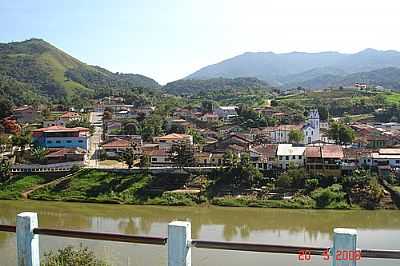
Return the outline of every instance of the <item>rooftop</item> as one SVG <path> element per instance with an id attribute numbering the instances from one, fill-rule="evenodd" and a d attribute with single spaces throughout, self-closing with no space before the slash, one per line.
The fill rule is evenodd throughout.
<path id="1" fill-rule="evenodd" d="M 88 132 L 89 130 L 88 128 L 78 127 L 72 128 L 68 128 L 61 126 L 53 126 L 45 128 L 41 128 L 31 131 L 34 132 Z"/>
<path id="2" fill-rule="evenodd" d="M 303 155 L 305 151 L 305 147 L 300 147 L 294 146 L 291 144 L 280 144 L 278 145 L 277 154 L 279 156 L 296 155 Z"/>

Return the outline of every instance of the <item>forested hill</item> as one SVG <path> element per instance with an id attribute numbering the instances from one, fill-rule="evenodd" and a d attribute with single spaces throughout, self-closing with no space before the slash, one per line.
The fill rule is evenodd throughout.
<path id="1" fill-rule="evenodd" d="M 151 89 L 161 87 L 156 81 L 143 75 L 114 73 L 102 68 L 85 64 L 41 39 L 32 39 L 21 42 L 4 43 L 0 44 L 0 88 L 2 88 L 1 94 L 6 97 L 16 104 L 44 99 L 63 101 L 73 101 L 73 99 L 78 99 L 91 97 L 95 95 L 97 90 L 103 89 L 112 90 L 117 90 L 133 88 L 147 88 Z M 25 93 L 16 95 L 14 89 L 23 91 Z"/>
<path id="2" fill-rule="evenodd" d="M 167 92 L 173 94 L 195 94 L 201 92 L 215 91 L 224 90 L 231 90 L 254 89 L 263 89 L 267 90 L 271 87 L 267 83 L 256 78 L 236 78 L 232 79 L 222 78 L 214 78 L 212 79 L 207 79 L 203 80 L 197 79 L 183 79 L 168 83 L 162 88 Z"/>

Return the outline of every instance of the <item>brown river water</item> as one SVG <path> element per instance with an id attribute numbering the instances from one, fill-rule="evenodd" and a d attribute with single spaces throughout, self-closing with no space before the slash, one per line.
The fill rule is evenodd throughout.
<path id="1" fill-rule="evenodd" d="M 329 247 L 331 243 L 333 228 L 337 227 L 354 228 L 358 230 L 358 248 L 381 249 L 400 249 L 400 211 L 360 211 L 268 209 L 254 208 L 198 207 L 170 207 L 71 203 L 30 201 L 0 201 L 0 224 L 15 224 L 16 213 L 27 211 L 38 212 L 40 226 L 44 227 L 153 236 L 167 236 L 167 223 L 174 220 L 189 220 L 192 224 L 192 239 L 229 241 Z M 47 251 L 70 245 L 79 246 L 80 242 L 94 251 L 97 256 L 103 258 L 112 265 L 143 265 L 150 266 L 167 265 L 167 247 L 91 240 L 85 240 L 46 236 L 40 236 L 40 249 L 42 254 Z M 288 255 L 202 249 L 192 248 L 192 265 L 268 266 L 295 265 L 331 265 L 332 261 L 324 261 L 321 257 L 313 256 L 309 262 L 299 261 L 297 255 Z M 15 234 L 0 232 L 0 266 L 16 265 Z M 383 260 L 361 258 L 357 265 L 364 266 L 389 266 L 400 265 L 400 260 Z"/>

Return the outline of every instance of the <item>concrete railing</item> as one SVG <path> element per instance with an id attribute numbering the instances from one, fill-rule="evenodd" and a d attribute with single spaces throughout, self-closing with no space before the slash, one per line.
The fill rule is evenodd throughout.
<path id="1" fill-rule="evenodd" d="M 295 246 L 230 242 L 226 242 L 195 240 L 191 240 L 191 222 L 175 221 L 168 224 L 168 237 L 160 237 L 138 236 L 104 233 L 42 228 L 38 227 L 38 218 L 36 213 L 28 212 L 17 214 L 16 226 L 6 225 L 0 225 L 0 231 L 7 232 L 16 232 L 17 236 L 17 266 L 40 266 L 39 239 L 39 235 L 48 235 L 62 237 L 88 239 L 158 245 L 168 245 L 168 266 L 191 266 L 191 250 L 193 247 L 198 248 L 232 250 L 254 252 L 262 252 L 288 254 L 297 254 L 296 260 L 310 261 L 312 255 L 324 256 L 324 260 L 331 260 L 331 265 L 336 266 L 356 266 L 357 262 L 361 257 L 371 258 L 400 259 L 400 250 L 365 250 L 357 249 L 357 231 L 354 229 L 334 228 L 333 244 L 330 248 Z"/>

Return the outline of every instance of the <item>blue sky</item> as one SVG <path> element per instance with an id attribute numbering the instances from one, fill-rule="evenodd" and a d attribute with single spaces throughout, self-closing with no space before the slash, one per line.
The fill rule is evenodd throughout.
<path id="1" fill-rule="evenodd" d="M 212 64 L 247 51 L 272 51 L 276 52 L 337 50 L 343 52 L 354 52 L 369 47 L 380 49 L 393 49 L 400 50 L 400 38 L 398 32 L 400 21 L 398 17 L 399 1 L 393 0 L 323 0 L 281 0 L 277 1 L 261 0 L 195 0 L 144 0 L 140 1 L 98 0 L 68 0 L 63 1 L 51 0 L 0 0 L 0 42 L 20 41 L 34 37 L 42 38 L 84 62 L 104 67 L 115 72 L 140 73 L 156 79 L 161 84 L 181 78 L 208 64 Z"/>

